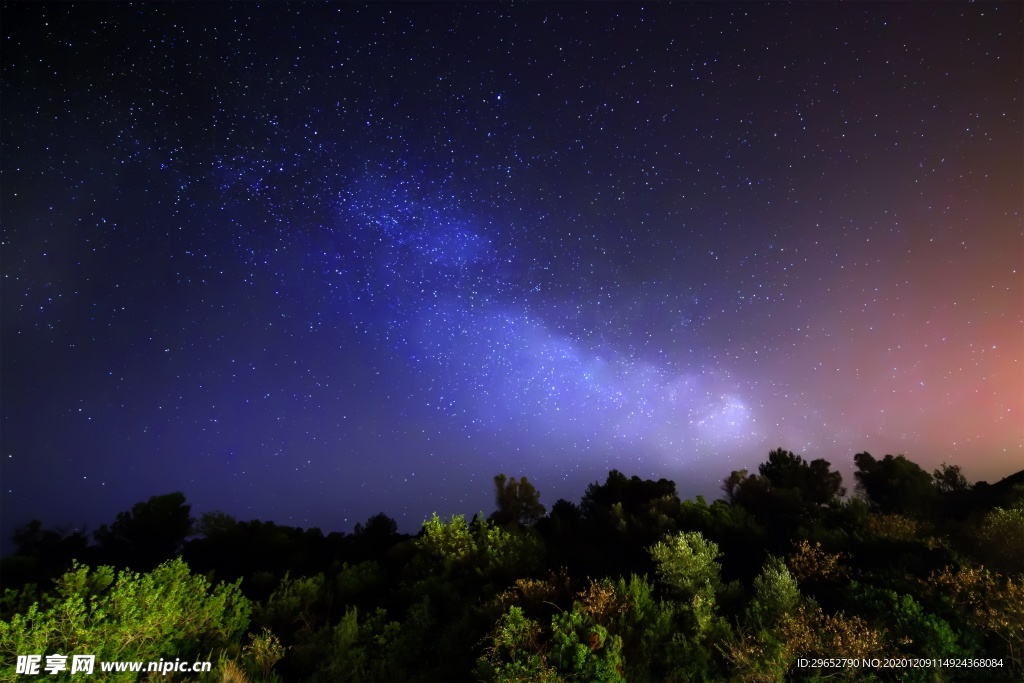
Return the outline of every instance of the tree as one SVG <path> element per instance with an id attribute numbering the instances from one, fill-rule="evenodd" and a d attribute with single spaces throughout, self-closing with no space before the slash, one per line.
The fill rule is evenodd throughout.
<path id="1" fill-rule="evenodd" d="M 933 473 L 933 482 L 938 495 L 939 509 L 943 517 L 948 519 L 963 520 L 969 516 L 972 510 L 977 508 L 982 501 L 982 496 L 978 496 L 974 488 L 962 473 L 960 466 L 943 463 Z"/>
<path id="2" fill-rule="evenodd" d="M 648 556 L 647 548 L 675 529 L 680 510 L 680 503 L 674 482 L 667 480 L 642 480 L 636 476 L 627 478 L 617 470 L 611 470 L 605 484 L 591 483 L 581 502 L 581 509 L 592 539 L 604 546 L 600 551 L 608 558 L 603 569 L 611 573 L 623 572 L 632 564 Z"/>
<path id="3" fill-rule="evenodd" d="M 237 642 L 248 625 L 251 604 L 240 592 L 239 582 L 212 587 L 202 575 L 192 575 L 183 560 L 174 559 L 145 574 L 122 570 L 116 577 L 111 567 L 100 567 L 95 570 L 77 564 L 57 582 L 56 593 L 0 623 L 0 659 L 5 665 L 0 671 L 0 680 L 14 680 L 14 664 L 17 655 L 32 653 L 89 654 L 102 661 L 116 660 L 213 659 Z"/>
<path id="4" fill-rule="evenodd" d="M 296 633 L 305 637 L 310 636 L 327 623 L 329 614 L 329 606 L 328 591 L 325 587 L 325 578 L 323 574 L 294 578 L 287 572 L 266 602 L 256 608 L 256 620 L 258 624 L 284 636 L 287 641 L 293 641 Z"/>
<path id="5" fill-rule="evenodd" d="M 848 568 L 842 563 L 845 558 L 844 553 L 829 553 L 823 550 L 819 541 L 812 546 L 807 540 L 803 540 L 796 544 L 795 552 L 787 558 L 788 566 L 793 576 L 802 583 L 836 583 L 847 578 L 849 573 Z"/>
<path id="6" fill-rule="evenodd" d="M 800 603 L 801 596 L 797 582 L 782 559 L 770 556 L 764 566 L 761 573 L 754 580 L 754 596 L 747 610 L 747 620 L 751 627 L 758 628 L 771 629 L 785 616 L 793 614 Z"/>
<path id="7" fill-rule="evenodd" d="M 547 518 L 541 522 L 548 532 L 559 538 L 566 539 L 578 534 L 582 523 L 582 515 L 579 506 L 564 499 L 558 499 L 553 505 Z"/>
<path id="8" fill-rule="evenodd" d="M 519 606 L 511 606 L 506 613 L 502 615 L 488 639 L 489 644 L 484 653 L 478 660 L 476 672 L 484 680 L 504 683 L 508 682 L 528 680 L 549 683 L 555 683 L 563 680 L 554 667 L 548 664 L 541 650 L 540 640 L 543 630 L 537 622 L 526 617 Z"/>
<path id="9" fill-rule="evenodd" d="M 957 569 L 948 567 L 931 575 L 926 584 L 932 595 L 948 603 L 955 613 L 981 630 L 990 641 L 987 654 L 991 656 L 1003 655 L 1006 659 L 1006 668 L 1014 678 L 1007 680 L 1021 680 L 1020 676 L 1024 673 L 1024 576 L 1006 577 L 982 567 L 963 566 Z"/>
<path id="10" fill-rule="evenodd" d="M 620 471 L 612 469 L 604 485 L 593 483 L 589 485 L 581 502 L 581 509 L 585 517 L 591 519 L 599 517 L 619 502 L 628 517 L 638 511 L 645 508 L 653 501 L 664 498 L 673 499 L 678 503 L 678 496 L 675 483 L 664 478 L 657 481 L 643 480 L 636 476 L 627 479 Z"/>
<path id="11" fill-rule="evenodd" d="M 769 481 L 773 489 L 785 489 L 796 490 L 804 503 L 814 506 L 827 505 L 845 493 L 842 483 L 842 474 L 832 470 L 829 462 L 823 459 L 817 459 L 808 463 L 800 456 L 779 448 L 769 452 L 768 461 L 759 466 L 760 475 Z"/>
<path id="12" fill-rule="evenodd" d="M 739 505 L 752 512 L 763 510 L 769 498 L 771 491 L 771 482 L 761 475 L 749 475 L 747 469 L 737 471 L 733 471 L 724 481 L 722 488 L 731 504 Z"/>
<path id="13" fill-rule="evenodd" d="M 352 539 L 355 557 L 362 560 L 366 560 L 382 556 L 389 549 L 401 540 L 396 521 L 382 512 L 368 518 L 365 524 L 359 522 L 355 525 Z"/>
<path id="14" fill-rule="evenodd" d="M 138 568 L 146 569 L 180 554 L 185 540 L 193 531 L 193 520 L 190 515 L 191 506 L 186 504 L 184 494 L 176 492 L 160 496 L 153 496 L 147 501 L 138 503 L 128 512 L 120 512 L 111 526 L 103 525 L 95 532 L 95 538 L 103 550 L 112 555 L 114 560 Z"/>
<path id="15" fill-rule="evenodd" d="M 341 681 L 363 681 L 406 680 L 410 677 L 406 662 L 408 653 L 405 649 L 401 624 L 388 618 L 385 609 L 377 609 L 363 614 L 355 607 L 348 607 L 341 619 L 333 628 L 326 652 L 319 656 L 319 672 L 312 680 Z"/>
<path id="16" fill-rule="evenodd" d="M 841 612 L 834 615 L 827 614 L 819 607 L 812 604 L 798 607 L 794 615 L 783 620 L 779 629 L 779 636 L 787 653 L 786 658 L 791 662 L 798 657 L 809 658 L 827 658 L 841 652 L 843 657 L 859 660 L 883 656 L 887 650 L 883 632 L 858 616 L 848 616 Z M 855 668 L 843 669 L 802 669 L 800 680 L 830 680 L 835 679 L 864 680 L 864 672 Z"/>
<path id="17" fill-rule="evenodd" d="M 443 567 L 450 568 L 474 556 L 477 551 L 477 546 L 470 529 L 463 515 L 452 515 L 447 524 L 435 512 L 431 519 L 424 522 L 422 534 L 417 541 L 417 546 L 431 559 L 438 562 Z"/>
<path id="18" fill-rule="evenodd" d="M 469 575 L 488 578 L 502 577 L 507 580 L 532 572 L 539 566 L 543 551 L 540 541 L 534 533 L 507 529 L 478 516 L 468 525 L 463 515 L 453 515 L 448 522 L 442 521 L 435 512 L 431 519 L 424 522 L 423 531 L 416 544 L 421 554 L 416 563 L 422 574 L 440 576 L 462 580 Z"/>
<path id="19" fill-rule="evenodd" d="M 721 554 L 717 544 L 707 540 L 698 532 L 680 532 L 654 545 L 649 551 L 656 564 L 657 571 L 663 582 L 686 600 L 699 596 L 710 599 L 720 586 L 720 575 L 721 567 L 717 561 Z"/>
<path id="20" fill-rule="evenodd" d="M 491 519 L 500 525 L 513 527 L 534 525 L 545 513 L 545 508 L 539 501 L 539 494 L 535 488 L 524 475 L 519 481 L 514 477 L 510 479 L 504 474 L 498 474 L 494 479 L 496 490 L 496 500 L 497 510 L 492 514 Z"/>
<path id="21" fill-rule="evenodd" d="M 866 497 L 873 507 L 882 512 L 908 514 L 921 517 L 928 515 L 932 511 L 937 492 L 933 484 L 932 476 L 919 466 L 902 455 L 895 456 L 887 455 L 881 460 L 877 460 L 866 452 L 855 454 L 857 490 Z"/>
<path id="22" fill-rule="evenodd" d="M 259 634 L 250 634 L 249 643 L 243 650 L 246 657 L 260 673 L 264 681 L 268 678 L 272 667 L 284 657 L 285 649 L 281 644 L 280 639 L 265 626 Z"/>
<path id="23" fill-rule="evenodd" d="M 26 524 L 15 529 L 12 536 L 15 546 L 15 556 L 3 559 L 0 569 L 4 586 L 10 588 L 22 586 L 29 582 L 49 584 L 51 580 L 57 578 L 69 569 L 75 559 L 82 560 L 90 553 L 86 532 L 79 530 L 72 531 L 65 528 L 45 529 L 39 520 L 32 520 Z"/>
<path id="24" fill-rule="evenodd" d="M 568 680 L 600 681 L 607 683 L 624 683 L 622 653 L 622 640 L 620 636 L 610 633 L 606 627 L 596 622 L 591 614 L 584 611 L 584 605 L 574 601 L 572 609 L 555 614 L 551 619 L 550 659 L 565 673 Z"/>
<path id="25" fill-rule="evenodd" d="M 781 448 L 769 451 L 768 460 L 759 466 L 759 473 L 769 481 L 775 488 L 797 488 L 802 484 L 803 476 L 802 470 L 807 466 L 802 457 Z"/>
<path id="26" fill-rule="evenodd" d="M 195 531 L 207 538 L 214 539 L 218 539 L 226 537 L 233 533 L 237 530 L 238 524 L 237 520 L 232 516 L 220 511 L 207 512 L 202 514 L 199 520 L 195 525 Z"/>
<path id="27" fill-rule="evenodd" d="M 963 474 L 959 465 L 949 465 L 943 462 L 938 469 L 934 470 L 933 478 L 936 489 L 943 494 L 961 494 L 970 490 L 971 486 Z"/>
<path id="28" fill-rule="evenodd" d="M 354 535 L 361 536 L 390 538 L 397 535 L 397 522 L 382 512 L 370 517 L 365 524 L 357 523 L 354 528 Z"/>
<path id="29" fill-rule="evenodd" d="M 748 470 L 743 469 L 732 471 L 729 477 L 723 480 L 722 490 L 726 495 L 726 499 L 731 505 L 739 502 L 738 500 L 742 484 L 748 477 Z"/>
<path id="30" fill-rule="evenodd" d="M 798 585 L 783 560 L 770 555 L 753 583 L 754 595 L 746 610 L 745 627 L 741 626 L 736 638 L 725 641 L 721 648 L 724 656 L 730 662 L 734 681 L 781 681 L 791 664 L 791 658 L 779 633 L 781 624 L 797 615 L 802 601 Z"/>
<path id="31" fill-rule="evenodd" d="M 951 625 L 940 617 L 926 610 L 919 601 L 909 594 L 900 594 L 893 590 L 853 581 L 847 590 L 849 599 L 857 608 L 861 616 L 868 618 L 873 625 L 884 625 L 889 634 L 889 641 L 899 647 L 895 654 L 904 656 L 929 657 L 971 657 L 980 655 L 966 648 Z M 927 681 L 936 680 L 931 676 L 914 676 L 912 671 L 904 680 L 913 681 Z"/>
<path id="32" fill-rule="evenodd" d="M 647 576 L 632 574 L 629 579 L 619 578 L 615 587 L 618 600 L 622 607 L 618 620 L 620 625 L 619 632 L 623 639 L 623 652 L 625 676 L 628 681 L 646 681 L 671 680 L 671 665 L 669 661 L 679 634 L 677 619 L 678 613 L 677 605 L 671 600 L 656 600 L 654 586 Z"/>
<path id="33" fill-rule="evenodd" d="M 1019 503 L 1011 509 L 996 508 L 987 513 L 983 519 L 978 533 L 981 555 L 988 567 L 1005 572 L 1010 575 L 1024 575 L 1024 503 Z"/>
<path id="34" fill-rule="evenodd" d="M 670 588 L 676 607 L 676 632 L 667 646 L 671 680 L 721 680 L 716 644 L 733 638 L 728 623 L 718 613 L 716 595 L 722 587 L 720 565 L 717 560 L 721 555 L 717 544 L 704 538 L 699 532 L 679 532 L 652 546 L 650 552 L 662 582 Z"/>
<path id="35" fill-rule="evenodd" d="M 803 492 L 810 503 L 820 505 L 828 505 L 845 495 L 846 489 L 842 485 L 842 473 L 831 470 L 831 464 L 826 460 L 819 458 L 810 462 L 809 469 L 806 475 L 807 479 L 803 484 Z"/>

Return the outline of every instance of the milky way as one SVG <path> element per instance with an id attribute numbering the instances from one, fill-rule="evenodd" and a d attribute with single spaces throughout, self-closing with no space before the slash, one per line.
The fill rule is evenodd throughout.
<path id="1" fill-rule="evenodd" d="M 640 360 L 610 344 L 596 345 L 587 338 L 601 340 L 601 320 L 573 335 L 558 330 L 530 307 L 531 295 L 543 291 L 518 264 L 515 240 L 508 240 L 499 226 L 490 225 L 491 237 L 443 191 L 429 197 L 408 181 L 374 178 L 340 194 L 337 226 L 327 231 L 346 251 L 324 253 L 330 296 L 341 301 L 355 326 L 363 329 L 428 380 L 427 404 L 489 427 L 537 430 L 551 437 L 605 445 L 611 440 L 643 441 L 672 459 L 696 446 L 713 447 L 748 435 L 750 413 L 739 397 L 723 394 L 711 368 L 680 369 L 670 357 L 658 363 Z M 541 261 L 540 271 L 557 267 Z"/>
<path id="2" fill-rule="evenodd" d="M 904 453 L 927 468 L 954 462 L 973 480 L 1003 477 L 1024 463 L 1024 332 L 1021 5 L 862 5 L 287 5 L 212 5 L 4 5 L 2 88 L 2 401 L 3 534 L 33 515 L 55 523 L 102 523 L 147 496 L 181 490 L 200 511 L 220 508 L 234 515 L 343 530 L 383 509 L 411 531 L 428 515 L 490 510 L 494 474 L 530 475 L 547 503 L 578 496 L 613 467 L 631 475 L 674 478 L 684 495 L 712 495 L 732 469 L 755 468 L 773 447 L 827 459 L 849 478 L 854 452 Z"/>

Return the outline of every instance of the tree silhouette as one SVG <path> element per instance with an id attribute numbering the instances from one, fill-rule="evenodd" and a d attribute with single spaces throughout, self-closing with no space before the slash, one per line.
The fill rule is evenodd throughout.
<path id="1" fill-rule="evenodd" d="M 779 448 L 769 453 L 768 461 L 760 465 L 759 473 L 768 480 L 774 489 L 790 489 L 798 491 L 802 500 L 808 504 L 817 506 L 826 505 L 845 493 L 842 483 L 842 474 L 832 470 L 829 462 L 823 459 L 817 459 L 809 463 L 800 456 Z"/>
<path id="2" fill-rule="evenodd" d="M 203 535 L 208 538 L 222 538 L 236 532 L 238 524 L 237 520 L 232 516 L 220 511 L 210 511 L 202 514 L 195 526 L 195 532 Z"/>
<path id="3" fill-rule="evenodd" d="M 26 524 L 15 529 L 11 537 L 15 545 L 15 556 L 3 559 L 0 573 L 5 588 L 20 586 L 30 582 L 47 584 L 70 568 L 74 560 L 83 560 L 91 557 L 87 534 L 81 530 L 70 530 L 66 528 L 45 529 L 41 521 L 34 519 Z"/>
<path id="4" fill-rule="evenodd" d="M 605 484 L 592 483 L 588 487 L 581 502 L 581 508 L 585 517 L 593 519 L 601 516 L 619 503 L 627 517 L 647 508 L 653 501 L 666 498 L 679 502 L 675 482 L 663 478 L 657 481 L 649 480 L 642 480 L 637 476 L 628 478 L 617 470 L 612 469 L 609 473 Z"/>
<path id="5" fill-rule="evenodd" d="M 16 528 L 12 535 L 12 539 L 16 546 L 16 555 L 33 556 L 51 562 L 57 560 L 64 562 L 69 566 L 72 559 L 80 558 L 84 553 L 88 545 L 88 539 L 83 531 L 71 531 L 65 528 L 49 529 L 44 529 L 41 521 L 34 519 L 23 526 Z"/>
<path id="6" fill-rule="evenodd" d="M 643 567 L 646 571 L 650 562 L 647 548 L 662 538 L 666 533 L 675 529 L 680 510 L 680 503 L 674 482 L 666 479 L 644 480 L 637 476 L 627 477 L 617 470 L 611 470 L 604 484 L 590 483 L 582 499 L 580 507 L 586 526 L 588 553 L 593 561 L 587 567 L 587 573 L 623 574 L 633 568 Z"/>
<path id="7" fill-rule="evenodd" d="M 726 499 L 730 504 L 737 503 L 740 493 L 742 484 L 749 474 L 747 470 L 735 470 L 731 472 L 730 476 L 723 480 L 722 490 L 726 495 Z"/>
<path id="8" fill-rule="evenodd" d="M 360 523 L 355 524 L 352 540 L 354 547 L 354 558 L 360 561 L 380 556 L 400 540 L 396 521 L 381 511 L 367 519 L 366 524 Z"/>
<path id="9" fill-rule="evenodd" d="M 539 501 L 539 493 L 524 475 L 519 481 L 515 478 L 509 478 L 504 474 L 498 474 L 494 479 L 496 490 L 496 500 L 497 510 L 492 514 L 491 519 L 498 524 L 506 527 L 529 526 L 537 522 L 545 513 L 546 509 Z"/>
<path id="10" fill-rule="evenodd" d="M 193 532 L 193 520 L 190 515 L 191 506 L 186 504 L 184 493 L 176 492 L 160 496 L 154 496 L 144 503 L 137 503 L 131 511 L 118 513 L 115 521 L 111 526 L 103 525 L 95 532 L 95 538 L 103 551 L 117 560 L 138 569 L 149 569 L 164 561 L 180 554 L 184 541 Z"/>
<path id="11" fill-rule="evenodd" d="M 961 494 L 970 490 L 971 486 L 963 474 L 960 465 L 949 465 L 943 462 L 938 469 L 934 470 L 933 474 L 933 478 L 935 486 L 940 493 L 947 494 Z"/>
<path id="12" fill-rule="evenodd" d="M 757 474 L 751 475 L 745 470 L 734 471 L 724 481 L 722 488 L 730 502 L 739 505 L 756 514 L 764 512 L 771 503 L 769 499 L 772 492 L 771 482 L 766 478 Z"/>
<path id="13" fill-rule="evenodd" d="M 932 476 L 918 465 L 902 455 L 895 456 L 887 455 L 881 460 L 877 460 L 867 452 L 855 454 L 854 459 L 857 470 L 854 474 L 857 484 L 857 490 L 865 496 L 874 508 L 882 512 L 908 514 L 915 516 L 925 516 L 931 512 L 937 492 L 933 484 Z"/>

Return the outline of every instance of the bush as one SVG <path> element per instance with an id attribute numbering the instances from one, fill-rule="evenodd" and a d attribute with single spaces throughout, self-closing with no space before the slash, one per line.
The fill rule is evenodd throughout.
<path id="1" fill-rule="evenodd" d="M 100 567 L 94 570 L 77 563 L 57 581 L 56 595 L 46 595 L 27 609 L 0 623 L 0 652 L 6 665 L 0 672 L 0 681 L 14 681 L 16 656 L 30 654 L 95 655 L 96 661 L 127 660 L 146 661 L 182 659 L 215 659 L 228 648 L 237 648 L 237 642 L 248 626 L 251 604 L 239 591 L 239 582 L 212 588 L 204 577 L 193 575 L 181 558 L 162 564 L 145 574 L 122 570 L 115 578 L 111 567 Z"/>

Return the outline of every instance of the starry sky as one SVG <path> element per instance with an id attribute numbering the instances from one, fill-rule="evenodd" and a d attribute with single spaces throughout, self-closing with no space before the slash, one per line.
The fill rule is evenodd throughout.
<path id="1" fill-rule="evenodd" d="M 412 533 L 427 515 L 493 511 L 493 475 L 529 476 L 548 506 L 560 497 L 575 501 L 609 470 L 676 481 L 682 496 L 716 495 L 731 470 L 756 467 L 776 446 L 832 462 L 851 486 L 854 453 L 903 453 L 930 471 L 943 462 L 960 465 L 969 479 L 994 481 L 1024 467 L 1024 154 L 1021 3 L 944 3 L 454 4 L 4 4 L 2 26 L 0 443 L 2 536 L 30 518 L 92 528 L 149 496 L 182 490 L 196 513 L 218 509 L 237 516 L 344 531 L 382 510 Z"/>

